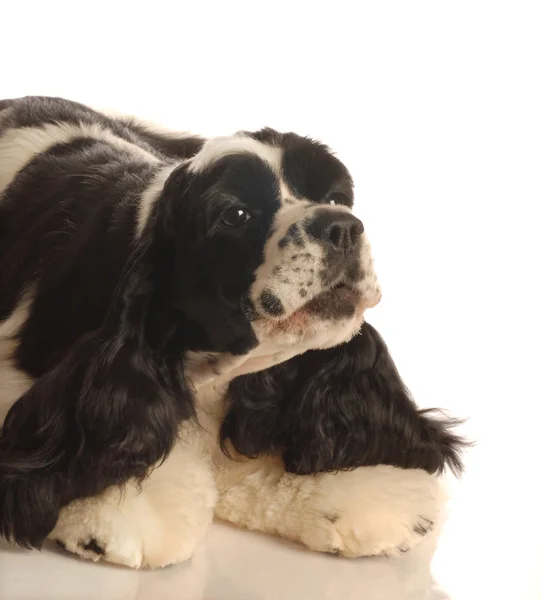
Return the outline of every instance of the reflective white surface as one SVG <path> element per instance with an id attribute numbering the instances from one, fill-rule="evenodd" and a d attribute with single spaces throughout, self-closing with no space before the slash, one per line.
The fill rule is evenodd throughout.
<path id="1" fill-rule="evenodd" d="M 206 541 L 190 562 L 158 571 L 137 572 L 122 568 L 85 562 L 49 546 L 40 553 L 14 549 L 0 542 L 0 600 L 366 600 L 443 600 L 448 597 L 432 588 L 429 565 L 434 546 L 434 539 L 398 559 L 347 559 L 313 553 L 277 539 L 238 530 L 223 524 L 214 524 Z"/>

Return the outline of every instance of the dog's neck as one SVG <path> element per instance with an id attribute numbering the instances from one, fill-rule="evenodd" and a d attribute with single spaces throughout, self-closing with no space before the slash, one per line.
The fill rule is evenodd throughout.
<path id="1" fill-rule="evenodd" d="M 226 386 L 235 378 L 248 373 L 252 373 L 268 369 L 310 349 L 309 344 L 305 347 L 299 344 L 295 346 L 269 342 L 259 345 L 247 354 L 237 355 L 226 353 L 202 352 L 186 352 L 185 357 L 185 370 L 193 388 L 196 393 L 208 386 Z"/>
<path id="2" fill-rule="evenodd" d="M 188 352 L 185 357 L 186 374 L 192 385 L 196 398 L 196 408 L 199 422 L 207 429 L 219 427 L 225 415 L 226 405 L 224 401 L 228 386 L 232 380 L 239 376 L 264 370 L 286 361 L 307 349 L 298 346 L 292 347 L 269 343 L 259 345 L 249 353 L 241 356 L 208 352 Z"/>

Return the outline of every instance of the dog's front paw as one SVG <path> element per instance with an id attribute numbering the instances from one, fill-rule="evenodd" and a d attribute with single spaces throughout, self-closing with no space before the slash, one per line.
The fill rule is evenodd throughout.
<path id="1" fill-rule="evenodd" d="M 56 526 L 49 537 L 66 550 L 83 558 L 96 561 L 101 560 L 133 568 L 158 568 L 185 561 L 191 557 L 211 518 L 211 512 L 201 519 L 196 514 L 191 524 L 188 518 L 181 519 L 170 511 L 159 512 L 150 503 L 143 492 L 138 494 L 135 490 L 125 490 L 123 494 L 118 488 L 111 488 L 97 497 L 76 500 L 62 509 Z"/>
<path id="2" fill-rule="evenodd" d="M 405 470 L 387 466 L 360 467 L 352 471 L 321 475 L 308 502 L 301 541 L 311 549 L 339 554 L 347 557 L 370 556 L 397 556 L 420 544 L 435 527 L 440 518 L 443 502 L 443 497 L 439 480 L 421 470 Z"/>
<path id="3" fill-rule="evenodd" d="M 83 558 L 95 561 L 102 560 L 134 568 L 139 568 L 143 566 L 145 561 L 143 536 L 141 534 L 139 522 L 119 509 L 119 503 L 114 502 L 111 494 L 107 493 L 98 497 L 79 500 L 73 502 L 61 510 L 60 516 L 57 524 L 49 537 L 66 550 Z"/>

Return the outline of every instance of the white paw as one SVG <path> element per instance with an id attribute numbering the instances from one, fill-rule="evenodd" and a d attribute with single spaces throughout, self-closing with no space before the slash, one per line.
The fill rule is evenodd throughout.
<path id="1" fill-rule="evenodd" d="M 198 542 L 202 539 L 212 518 L 212 508 L 203 506 L 194 513 L 187 507 L 175 507 L 172 503 L 159 507 L 151 504 L 144 493 L 131 486 L 122 494 L 118 488 L 110 488 L 99 496 L 74 501 L 62 509 L 56 527 L 48 536 L 68 551 L 95 561 L 101 560 L 134 568 L 159 568 L 190 559 Z"/>
<path id="2" fill-rule="evenodd" d="M 357 468 L 353 471 L 319 475 L 314 490 L 306 502 L 301 541 L 311 549 L 339 554 L 347 557 L 370 556 L 396 556 L 420 544 L 435 527 L 439 520 L 443 505 L 443 496 L 440 483 L 436 478 L 420 470 L 404 470 L 387 466 Z"/>

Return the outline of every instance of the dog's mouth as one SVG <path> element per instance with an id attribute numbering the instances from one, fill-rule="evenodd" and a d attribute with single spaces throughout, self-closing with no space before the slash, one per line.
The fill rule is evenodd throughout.
<path id="1" fill-rule="evenodd" d="M 271 321 L 284 325 L 289 324 L 300 323 L 310 317 L 324 320 L 350 318 L 354 316 L 362 306 L 362 293 L 355 287 L 341 280 L 309 300 L 290 314 L 281 318 L 274 317 Z M 242 311 L 247 318 L 252 321 L 266 319 L 265 315 L 256 311 L 252 301 L 244 300 L 241 304 Z"/>
<path id="2" fill-rule="evenodd" d="M 354 287 L 344 282 L 340 282 L 316 296 L 296 311 L 296 313 L 307 313 L 311 315 L 325 319 L 345 318 L 352 317 L 356 312 L 362 300 L 362 295 L 360 291 Z"/>

